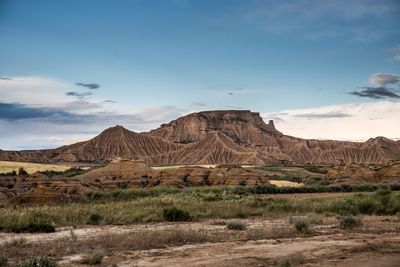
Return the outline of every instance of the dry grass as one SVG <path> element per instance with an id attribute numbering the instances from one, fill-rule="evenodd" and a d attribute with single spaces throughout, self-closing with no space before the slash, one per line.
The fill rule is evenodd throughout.
<path id="1" fill-rule="evenodd" d="M 342 195 L 332 194 L 332 197 L 317 197 L 321 194 L 309 194 L 307 198 L 293 198 L 289 194 L 287 199 L 274 195 L 239 195 L 196 191 L 190 192 L 182 191 L 181 193 L 153 196 L 129 200 L 96 200 L 84 202 L 36 206 L 17 206 L 0 208 L 0 228 L 10 231 L 20 225 L 24 226 L 30 223 L 31 219 L 40 214 L 40 218 L 47 218 L 46 223 L 56 227 L 85 225 L 89 223 L 92 213 L 98 213 L 102 218 L 96 222 L 101 225 L 123 225 L 137 223 L 156 222 L 165 221 L 164 210 L 173 207 L 188 213 L 189 217 L 194 221 L 204 218 L 222 219 L 243 218 L 258 216 L 268 216 L 282 214 L 292 214 L 303 215 L 309 213 L 323 213 L 339 215 L 375 214 L 384 215 L 385 210 L 379 213 L 371 212 L 361 212 L 358 207 L 364 207 L 364 203 L 369 203 L 371 199 L 378 203 L 374 200 L 375 194 L 350 194 L 338 199 Z M 388 215 L 396 213 L 396 208 L 400 200 L 400 194 L 392 192 L 392 200 L 388 206 Z M 385 206 L 378 205 L 377 208 L 385 208 Z"/>
<path id="2" fill-rule="evenodd" d="M 254 228 L 241 231 L 231 231 L 215 229 L 210 230 L 202 229 L 170 229 L 137 231 L 133 231 L 128 233 L 118 234 L 112 233 L 95 237 L 78 239 L 62 238 L 51 241 L 48 240 L 25 243 L 21 243 L 16 246 L 4 245 L 0 247 L 0 257 L 6 255 L 11 261 L 17 261 L 35 256 L 48 256 L 57 259 L 70 255 L 80 254 L 86 256 L 91 255 L 96 251 L 105 251 L 101 255 L 110 254 L 115 252 L 139 250 L 145 250 L 184 245 L 185 244 L 197 244 L 209 242 L 224 242 L 233 241 L 256 240 L 275 238 L 283 238 L 296 236 L 296 233 L 291 229 L 287 227 L 275 227 L 273 228 Z"/>
<path id="3" fill-rule="evenodd" d="M 295 182 L 283 180 L 270 180 L 270 183 L 273 185 L 275 185 L 279 187 L 301 187 L 305 185 L 302 183 Z"/>
<path id="4" fill-rule="evenodd" d="M 19 168 L 22 168 L 29 173 L 34 173 L 38 171 L 64 171 L 72 167 L 66 165 L 46 164 L 33 163 L 23 162 L 1 161 L 0 162 L 0 173 L 6 173 L 14 171 L 18 172 Z"/>
<path id="5" fill-rule="evenodd" d="M 103 251 L 102 255 L 108 255 L 104 259 L 104 264 L 108 264 L 108 262 L 113 256 L 129 251 L 160 249 L 188 244 L 198 244 L 220 242 L 231 242 L 255 240 L 272 239 L 279 243 L 281 239 L 292 238 L 297 238 L 304 235 L 298 232 L 286 222 L 266 224 L 259 224 L 257 220 L 254 223 L 248 222 L 249 227 L 241 231 L 230 231 L 220 223 L 217 223 L 219 226 L 209 228 L 210 223 L 216 224 L 214 221 L 206 222 L 204 226 L 196 226 L 186 223 L 174 224 L 173 228 L 167 226 L 161 229 L 147 228 L 147 227 L 142 230 L 133 229 L 123 233 L 117 232 L 113 229 L 101 235 L 78 236 L 71 230 L 68 236 L 61 237 L 57 239 L 45 239 L 30 241 L 18 240 L 4 243 L 0 248 L 0 258 L 6 256 L 10 262 L 16 262 L 27 258 L 45 256 L 59 260 L 67 256 L 78 255 L 86 259 L 93 259 L 97 251 Z M 377 233 L 398 231 L 398 220 L 397 216 L 386 216 L 381 218 L 369 217 L 365 220 L 371 222 L 366 229 L 352 229 L 358 233 Z M 336 224 L 332 224 L 326 225 L 327 222 L 335 222 L 335 217 L 324 217 L 320 215 L 309 214 L 306 216 L 296 216 L 291 219 L 307 217 L 316 226 L 314 231 L 307 236 L 309 237 L 319 235 L 330 235 L 334 233 L 343 233 L 344 230 L 339 229 Z"/>

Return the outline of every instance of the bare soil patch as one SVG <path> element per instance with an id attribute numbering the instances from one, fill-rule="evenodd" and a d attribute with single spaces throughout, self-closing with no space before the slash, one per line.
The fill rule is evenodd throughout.
<path id="1" fill-rule="evenodd" d="M 45 234 L 22 234 L 0 233 L 1 256 L 5 253 L 11 262 L 39 255 L 47 255 L 57 260 L 60 266 L 86 266 L 77 263 L 95 251 L 104 251 L 103 266 L 146 266 L 232 266 L 278 266 L 282 262 L 289 262 L 294 266 L 393 266 L 400 261 L 400 220 L 398 216 L 362 216 L 362 226 L 349 230 L 339 229 L 335 216 L 313 215 L 307 216 L 312 223 L 312 231 L 308 234 L 302 234 L 295 231 L 289 216 L 279 216 L 272 218 L 259 217 L 238 220 L 246 226 L 246 230 L 229 230 L 226 226 L 230 220 L 205 220 L 198 222 L 158 223 L 139 224 L 122 226 L 93 226 L 81 228 L 59 228 L 55 233 Z M 24 239 L 24 242 L 15 242 L 19 239 Z"/>

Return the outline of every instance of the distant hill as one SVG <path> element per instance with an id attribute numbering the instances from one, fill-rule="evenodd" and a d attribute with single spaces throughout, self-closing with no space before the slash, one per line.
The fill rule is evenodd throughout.
<path id="1" fill-rule="evenodd" d="M 298 163 L 362 163 L 366 164 L 375 163 L 386 163 L 392 161 L 400 160 L 400 141 L 395 141 L 382 137 L 372 138 L 365 142 L 353 142 L 303 139 L 285 135 L 276 129 L 273 122 L 265 123 L 258 113 L 245 110 L 219 110 L 194 113 L 181 117 L 147 133 L 136 133 L 120 126 L 110 127 L 91 140 L 61 147 L 55 149 L 31 151 L 0 151 L 0 160 L 40 162 L 107 162 L 117 157 L 139 159 L 151 164 L 256 164 L 289 162 Z"/>

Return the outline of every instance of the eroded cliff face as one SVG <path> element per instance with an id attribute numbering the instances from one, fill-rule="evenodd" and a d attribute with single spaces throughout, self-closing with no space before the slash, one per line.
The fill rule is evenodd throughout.
<path id="1" fill-rule="evenodd" d="M 51 177 L 45 175 L 41 173 L 35 173 L 30 175 L 8 176 L 0 176 L 0 204 L 7 203 L 43 203 L 66 202 L 72 200 L 76 200 L 86 193 L 101 190 L 121 189 L 132 188 L 145 188 L 159 186 L 169 187 L 172 186 L 181 188 L 184 187 L 218 185 L 241 185 L 246 186 L 265 185 L 269 184 L 269 179 L 260 173 L 234 165 L 225 165 L 214 168 L 206 168 L 193 166 L 189 166 L 171 169 L 159 170 L 153 169 L 140 161 L 122 159 L 118 160 L 114 160 L 106 166 L 94 169 L 86 173 L 70 177 L 66 177 L 58 175 Z"/>
<path id="2" fill-rule="evenodd" d="M 224 110 L 222 111 L 208 111 L 190 114 L 177 119 L 167 124 L 162 125 L 160 128 L 150 131 L 148 134 L 152 136 L 163 138 L 176 143 L 182 143 L 184 144 L 197 142 L 205 138 L 208 134 L 213 133 L 221 132 L 234 141 L 239 144 L 250 144 L 256 140 L 258 135 L 281 135 L 283 134 L 276 130 L 272 120 L 267 124 L 263 121 L 259 114 L 260 113 L 251 112 L 247 110 Z"/>
<path id="3" fill-rule="evenodd" d="M 142 160 L 148 164 L 255 164 L 288 162 L 299 163 L 362 163 L 366 164 L 375 163 L 387 163 L 393 161 L 400 160 L 400 142 L 381 137 L 375 138 L 362 143 L 337 141 L 308 140 L 284 135 L 275 128 L 273 121 L 265 123 L 258 113 L 245 110 L 221 110 L 194 113 L 181 117 L 147 133 L 137 133 L 118 126 L 110 128 L 91 140 L 70 145 L 51 150 L 14 152 L 0 151 L 0 160 L 6 160 L 48 162 L 64 161 L 71 162 L 83 161 L 98 162 L 106 162 L 118 157 L 124 157 Z"/>
<path id="4" fill-rule="evenodd" d="M 66 161 L 73 162 L 77 161 L 100 162 L 105 162 L 118 157 L 126 157 L 134 159 L 143 159 L 152 156 L 166 153 L 170 151 L 174 151 L 180 149 L 181 145 L 173 143 L 167 140 L 138 133 L 128 130 L 121 126 L 116 126 L 107 129 L 94 138 L 88 141 L 67 146 L 62 147 L 55 150 L 58 156 L 54 158 L 60 161 Z"/>

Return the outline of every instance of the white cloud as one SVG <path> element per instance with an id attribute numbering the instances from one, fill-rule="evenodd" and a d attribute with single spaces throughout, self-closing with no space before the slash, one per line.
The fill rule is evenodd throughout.
<path id="1" fill-rule="evenodd" d="M 64 94 L 69 87 L 67 83 L 52 79 L 40 77 L 30 76 L 28 77 L 11 77 L 7 80 L 3 79 L 0 80 L 0 93 L 2 102 L 18 102 L 31 105 L 38 105 L 38 104 L 50 106 L 68 101 L 67 96 Z"/>
<path id="2" fill-rule="evenodd" d="M 363 141 L 375 136 L 384 136 L 390 138 L 400 138 L 400 125 L 399 121 L 400 115 L 400 106 L 397 102 L 382 101 L 377 102 L 335 105 L 315 108 L 301 109 L 284 110 L 278 113 L 266 113 L 262 114 L 264 120 L 275 119 L 277 129 L 288 135 L 305 138 L 347 140 L 352 140 Z"/>
<path id="3" fill-rule="evenodd" d="M 385 85 L 395 84 L 400 82 L 400 76 L 396 74 L 388 73 L 376 73 L 372 75 L 371 76 L 369 80 L 370 83 L 373 84 L 381 86 L 387 86 Z"/>
<path id="4" fill-rule="evenodd" d="M 65 94 L 73 88 L 83 94 L 88 92 L 84 89 L 76 88 L 76 84 L 48 78 L 33 76 L 29 77 L 0 77 L 0 130 L 0 149 L 18 149 L 55 147 L 65 144 L 89 139 L 108 127 L 119 124 L 136 131 L 145 131 L 157 127 L 162 123 L 169 121 L 184 114 L 188 110 L 172 106 L 139 107 L 134 109 L 129 106 L 114 103 L 98 97 L 97 93 L 86 94 L 84 98 Z"/>

